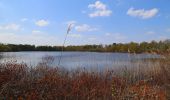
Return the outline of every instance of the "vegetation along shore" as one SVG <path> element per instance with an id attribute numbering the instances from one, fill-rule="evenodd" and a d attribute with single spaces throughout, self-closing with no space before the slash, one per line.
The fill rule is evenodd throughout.
<path id="1" fill-rule="evenodd" d="M 9 62 L 0 64 L 0 100 L 13 100 L 17 98 L 20 100 L 40 100 L 44 99 L 49 100 L 53 100 L 57 98 L 57 100 L 111 100 L 109 99 L 118 100 L 138 100 L 142 98 L 144 100 L 167 100 L 170 96 L 170 71 L 169 66 L 170 62 L 170 58 L 168 57 L 162 59 L 155 59 L 160 64 L 153 66 L 151 70 L 141 70 L 139 69 L 135 71 L 123 69 L 117 73 L 113 70 L 103 70 L 103 72 L 90 72 L 85 69 L 68 70 L 60 67 L 49 67 L 44 61 L 36 66 L 30 66 L 24 63 Z M 140 62 L 138 67 L 140 66 L 141 63 Z M 51 59 L 46 59 L 49 60 Z"/>
<path id="2" fill-rule="evenodd" d="M 113 52 L 130 53 L 157 53 L 162 54 L 169 53 L 170 51 L 170 40 L 164 40 L 166 41 L 162 41 L 156 42 L 157 41 L 145 42 L 137 43 L 133 42 L 127 43 L 115 43 L 108 45 L 85 45 L 75 46 L 71 45 L 69 46 L 65 46 L 63 50 L 66 51 L 84 51 L 101 52 Z M 17 45 L 13 44 L 0 44 L 0 52 L 7 52 L 28 51 L 62 51 L 62 46 L 43 46 L 27 45 L 19 44 Z"/>

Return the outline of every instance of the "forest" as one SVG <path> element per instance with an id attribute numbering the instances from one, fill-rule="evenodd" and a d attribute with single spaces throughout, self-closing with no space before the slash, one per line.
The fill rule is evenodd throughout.
<path id="1" fill-rule="evenodd" d="M 170 52 L 170 40 L 168 39 L 169 40 L 159 41 L 144 42 L 138 43 L 134 42 L 126 43 L 115 43 L 107 45 L 99 44 L 101 45 L 95 45 L 97 44 L 91 45 L 73 45 L 65 46 L 63 47 L 63 51 L 82 51 L 99 52 L 112 52 L 129 53 L 166 53 Z M 0 52 L 11 52 L 28 51 L 60 51 L 62 50 L 62 46 L 39 46 L 24 44 L 5 44 L 1 43 L 0 46 Z"/>

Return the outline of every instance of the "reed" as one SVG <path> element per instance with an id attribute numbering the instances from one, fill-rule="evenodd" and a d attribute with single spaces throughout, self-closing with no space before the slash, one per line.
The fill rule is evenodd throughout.
<path id="1" fill-rule="evenodd" d="M 151 70 L 132 70 L 122 69 L 118 75 L 114 70 L 106 70 L 102 72 L 90 72 L 85 69 L 78 69 L 69 71 L 60 67 L 49 67 L 45 62 L 53 58 L 49 57 L 44 58 L 44 63 L 38 64 L 37 66 L 31 67 L 24 63 L 10 62 L 0 64 L 0 99 L 7 99 L 30 100 L 42 100 L 40 99 L 52 100 L 56 99 L 61 100 L 111 100 L 111 99 L 115 100 L 130 99 L 134 100 L 138 99 L 149 100 L 164 100 L 169 99 L 170 77 L 170 70 L 169 65 L 170 63 L 169 58 L 157 60 L 160 64 L 151 67 Z"/>

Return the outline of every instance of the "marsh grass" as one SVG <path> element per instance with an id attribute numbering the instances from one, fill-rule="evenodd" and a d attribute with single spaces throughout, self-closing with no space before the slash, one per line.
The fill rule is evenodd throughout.
<path id="1" fill-rule="evenodd" d="M 31 67 L 24 63 L 11 62 L 1 63 L 0 66 L 0 100 L 7 99 L 16 100 L 14 99 L 23 100 L 80 100 L 112 100 L 110 99 L 117 100 L 140 100 L 138 99 L 147 100 L 164 100 L 169 99 L 170 89 L 170 68 L 169 66 L 170 62 L 170 58 L 166 57 L 165 59 L 159 59 L 153 60 L 155 63 L 160 62 L 157 64 L 151 65 L 149 69 L 141 68 L 140 64 L 146 62 L 138 62 L 136 69 L 132 69 L 130 70 L 126 67 L 118 71 L 112 70 L 106 70 L 102 72 L 98 72 L 88 71 L 84 68 L 81 69 L 69 70 L 59 67 L 49 67 L 47 63 L 53 61 L 53 58 L 49 57 L 45 57 L 42 63 L 38 64 L 37 66 Z"/>

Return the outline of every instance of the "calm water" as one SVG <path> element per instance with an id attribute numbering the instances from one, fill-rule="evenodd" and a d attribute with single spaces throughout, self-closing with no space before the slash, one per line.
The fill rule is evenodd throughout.
<path id="1" fill-rule="evenodd" d="M 149 66 L 154 64 L 156 63 L 151 63 L 150 61 L 142 60 L 144 59 L 157 58 L 161 57 L 157 55 L 145 54 L 139 54 L 133 55 L 135 54 L 119 53 L 106 53 L 88 52 L 63 52 L 62 59 L 61 57 L 61 62 L 60 66 L 67 68 L 76 68 L 78 67 L 89 68 L 91 69 L 100 67 L 101 68 L 116 68 L 135 66 L 140 64 L 140 66 Z M 23 62 L 29 64 L 27 65 L 35 66 L 40 63 L 45 62 L 54 67 L 59 65 L 58 64 L 60 55 L 60 52 L 2 52 L 4 53 L 0 53 L 0 62 L 16 61 L 19 63 Z"/>

